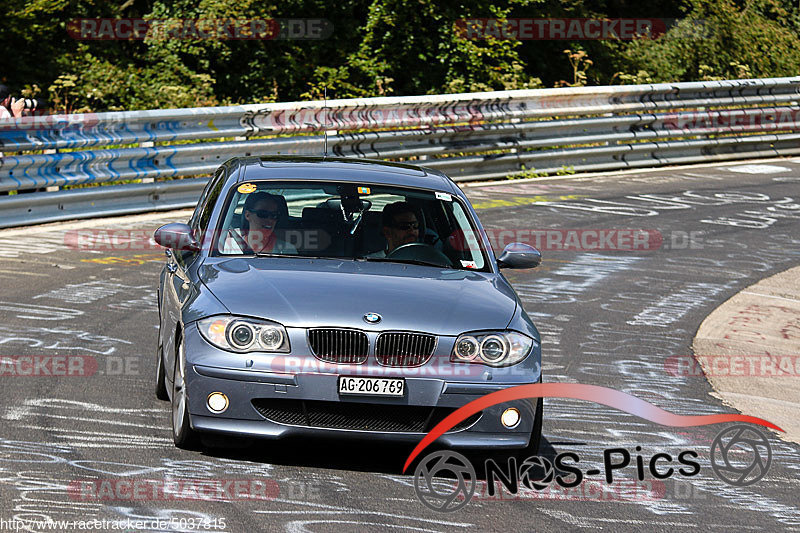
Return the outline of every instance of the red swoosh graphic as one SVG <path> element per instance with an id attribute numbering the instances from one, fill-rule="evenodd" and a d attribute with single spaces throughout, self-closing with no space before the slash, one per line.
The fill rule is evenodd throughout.
<path id="1" fill-rule="evenodd" d="M 608 406 L 665 426 L 681 427 L 700 426 L 728 422 L 746 422 L 756 424 L 783 432 L 781 428 L 763 419 L 747 415 L 727 414 L 691 416 L 673 414 L 634 396 L 609 388 L 595 385 L 564 383 L 538 383 L 518 386 L 488 394 L 469 403 L 458 409 L 435 426 L 418 444 L 408 457 L 403 470 L 404 474 L 412 462 L 425 448 L 451 428 L 471 415 L 495 405 L 516 400 L 543 397 L 566 398 L 584 400 Z"/>

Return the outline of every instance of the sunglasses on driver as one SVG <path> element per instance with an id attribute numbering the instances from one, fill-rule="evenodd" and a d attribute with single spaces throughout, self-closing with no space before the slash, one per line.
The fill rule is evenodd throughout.
<path id="1" fill-rule="evenodd" d="M 265 219 L 277 219 L 280 214 L 278 211 L 264 210 L 249 210 L 260 218 Z"/>
<path id="2" fill-rule="evenodd" d="M 419 222 L 401 222 L 399 223 L 395 223 L 394 226 L 397 229 L 405 231 L 414 230 L 419 229 Z"/>

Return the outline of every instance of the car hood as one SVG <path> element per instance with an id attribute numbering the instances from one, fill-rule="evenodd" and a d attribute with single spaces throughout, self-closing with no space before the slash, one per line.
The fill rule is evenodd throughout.
<path id="1" fill-rule="evenodd" d="M 270 319 L 289 327 L 337 326 L 377 331 L 390 330 L 421 331 L 444 335 L 456 335 L 470 330 L 504 329 L 512 318 L 517 304 L 516 294 L 501 276 L 491 273 L 443 269 L 395 263 L 283 258 L 250 258 L 222 259 L 215 262 L 208 261 L 198 269 L 198 276 L 208 288 L 233 314 Z M 378 324 L 369 324 L 363 318 L 366 313 L 378 313 L 383 318 Z"/>

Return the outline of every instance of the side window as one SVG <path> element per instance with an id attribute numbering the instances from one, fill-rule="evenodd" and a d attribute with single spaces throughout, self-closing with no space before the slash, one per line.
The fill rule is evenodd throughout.
<path id="1" fill-rule="evenodd" d="M 196 237 L 198 237 L 207 230 L 211 214 L 218 198 L 224 182 L 224 169 L 219 169 L 209 183 L 203 195 L 190 225 L 193 229 Z"/>
<path id="2" fill-rule="evenodd" d="M 220 167 L 209 180 L 202 192 L 191 218 L 188 223 L 194 230 L 197 226 L 197 222 L 210 190 L 211 190 L 216 179 L 224 173 L 224 168 Z"/>
<path id="3" fill-rule="evenodd" d="M 206 230 L 215 205 L 225 181 L 224 178 L 225 173 L 224 168 L 220 168 L 209 181 L 204 191 L 192 217 L 189 222 L 191 228 L 196 239 L 202 240 L 202 235 Z M 175 255 L 176 260 L 181 266 L 185 267 L 196 254 L 195 252 L 185 251 L 181 251 Z"/>
<path id="4" fill-rule="evenodd" d="M 199 217 L 198 226 L 200 233 L 204 233 L 208 227 L 211 215 L 221 192 L 225 180 L 221 176 L 216 181 L 210 191 Z"/>

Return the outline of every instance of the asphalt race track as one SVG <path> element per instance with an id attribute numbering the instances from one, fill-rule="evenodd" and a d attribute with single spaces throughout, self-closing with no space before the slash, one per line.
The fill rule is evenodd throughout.
<path id="1" fill-rule="evenodd" d="M 614 484 L 608 486 L 602 474 L 588 475 L 579 489 L 528 490 L 489 498 L 481 494 L 452 514 L 431 511 L 416 498 L 412 476 L 400 473 L 410 449 L 328 441 L 256 442 L 249 446 L 192 452 L 175 449 L 170 434 L 170 408 L 153 395 L 157 316 L 156 289 L 165 254 L 160 249 L 76 249 L 65 237 L 77 227 L 152 230 L 160 224 L 189 218 L 184 212 L 0 232 L 0 356 L 50 357 L 50 366 L 75 364 L 75 372 L 58 375 L 0 375 L 0 520 L 163 519 L 167 525 L 143 530 L 332 532 L 359 531 L 556 531 L 586 529 L 681 531 L 696 527 L 724 531 L 800 530 L 800 447 L 766 430 L 772 450 L 771 468 L 762 480 L 743 488 L 721 481 L 710 468 L 710 444 L 724 425 L 680 428 L 664 426 L 601 405 L 577 400 L 546 399 L 542 455 L 551 459 L 563 451 L 578 454 L 582 471 L 603 470 L 603 449 L 624 448 L 631 454 L 631 465 L 615 472 Z M 601 385 L 629 393 L 679 415 L 701 415 L 733 412 L 714 397 L 704 377 L 672 375 L 667 358 L 690 355 L 692 339 L 703 319 L 722 302 L 758 280 L 800 264 L 800 160 L 775 160 L 580 178 L 576 177 L 465 188 L 489 232 L 505 242 L 522 237 L 533 243 L 530 230 L 579 229 L 651 230 L 661 238 L 637 249 L 558 250 L 559 242 L 542 239 L 544 262 L 537 270 L 505 271 L 541 332 L 545 381 Z M 266 496 L 252 492 L 232 498 L 198 499 L 173 490 L 120 497 L 120 493 L 82 492 L 83 482 L 119 487 L 124 480 L 179 488 L 200 481 L 266 483 Z M 701 471 L 695 476 L 676 474 L 660 481 L 647 472 L 648 460 L 659 452 L 675 457 L 685 450 L 696 450 Z M 642 455 L 646 479 L 637 481 L 636 455 Z"/>

